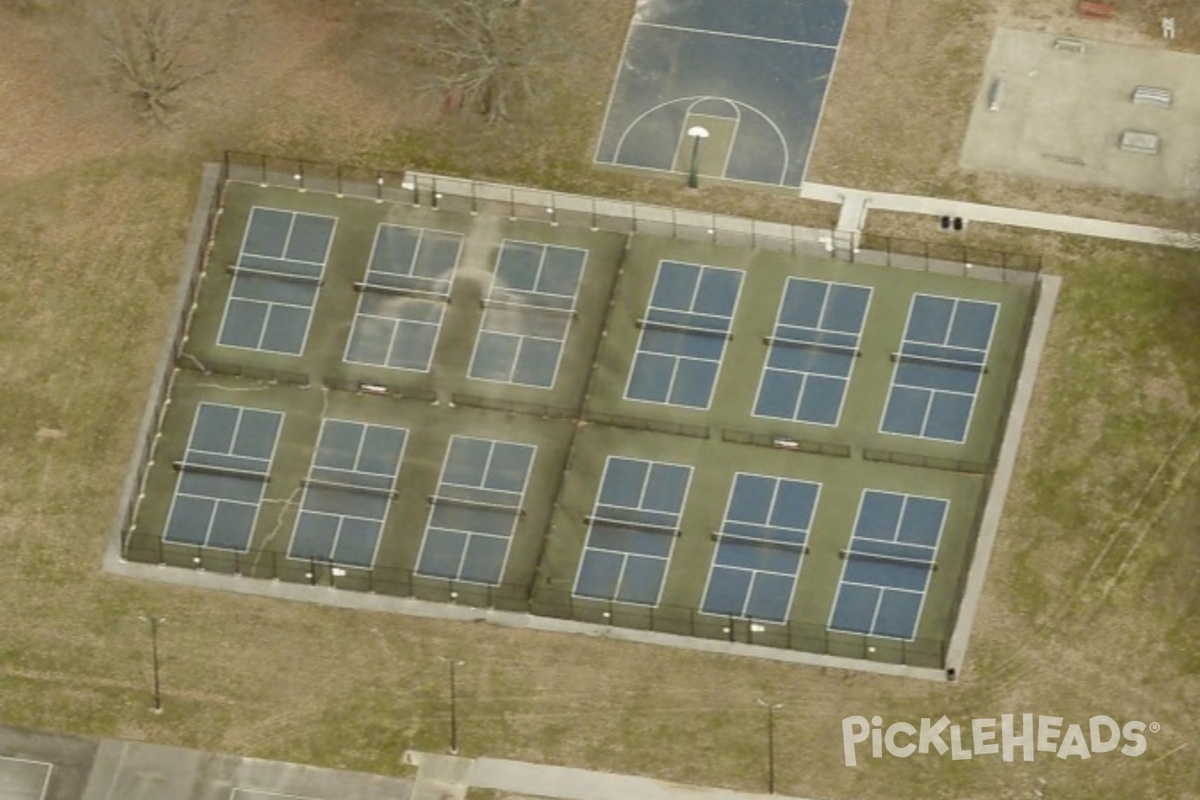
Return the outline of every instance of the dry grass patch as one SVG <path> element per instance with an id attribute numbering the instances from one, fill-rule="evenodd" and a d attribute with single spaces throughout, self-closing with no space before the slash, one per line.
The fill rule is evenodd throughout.
<path id="1" fill-rule="evenodd" d="M 445 673 L 437 655 L 462 657 L 460 731 L 465 754 L 528 759 L 760 791 L 765 788 L 765 720 L 754 698 L 768 694 L 786 704 L 778 719 L 780 792 L 819 797 L 963 799 L 1028 796 L 1036 778 L 1046 777 L 1052 797 L 1139 796 L 1196 797 L 1200 768 L 1188 749 L 1200 710 L 1195 584 L 1196 436 L 1186 427 L 1200 406 L 1200 369 L 1194 351 L 1200 283 L 1185 255 L 1062 240 L 1049 250 L 1051 269 L 1068 278 L 967 669 L 956 685 L 928 684 L 564 636 L 348 611 L 113 579 L 97 569 L 165 323 L 200 161 L 223 147 L 276 149 L 387 166 L 408 163 L 450 171 L 785 219 L 820 213 L 784 197 L 716 188 L 687 196 L 674 184 L 592 169 L 590 152 L 632 4 L 618 0 L 583 5 L 563 27 L 580 33 L 575 61 L 565 66 L 542 116 L 491 128 L 422 111 L 408 118 L 403 91 L 365 113 L 362 100 L 382 97 L 362 73 L 371 61 L 340 60 L 354 17 L 326 18 L 317 3 L 262 0 L 250 12 L 264 15 L 259 39 L 210 89 L 209 110 L 160 135 L 129 127 L 103 103 L 87 104 L 83 86 L 52 79 L 54 60 L 31 19 L 0 27 L 4 98 L 23 98 L 18 135 L 6 128 L 0 199 L 0 497 L 0 704 L 4 722 L 395 774 L 405 748 L 441 750 L 448 736 Z M 1025 710 L 1083 720 L 1096 713 L 1158 721 L 1165 727 L 1145 758 L 1005 765 L 997 760 L 889 759 L 850 770 L 841 764 L 840 719 L 853 712 L 906 720 L 945 713 L 957 721 Z M 922 33 L 920 4 L 856 4 L 858 20 L 891 7 L 913 50 L 933 51 L 943 33 L 953 48 L 974 46 L 952 32 L 977 6 L 934 2 L 942 27 Z M 139 611 L 168 616 L 162 639 L 166 714 L 149 714 L 149 641 Z"/>

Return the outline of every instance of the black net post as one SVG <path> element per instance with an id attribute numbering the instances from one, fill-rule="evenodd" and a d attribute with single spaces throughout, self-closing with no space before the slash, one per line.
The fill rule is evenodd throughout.
<path id="1" fill-rule="evenodd" d="M 437 190 L 436 176 L 435 178 L 431 178 L 431 207 L 434 211 L 439 209 L 439 202 L 440 196 Z"/>
<path id="2" fill-rule="evenodd" d="M 260 179 L 261 186 L 265 187 L 268 186 L 268 174 L 267 159 L 266 155 L 261 155 L 260 159 L 261 181 Z"/>

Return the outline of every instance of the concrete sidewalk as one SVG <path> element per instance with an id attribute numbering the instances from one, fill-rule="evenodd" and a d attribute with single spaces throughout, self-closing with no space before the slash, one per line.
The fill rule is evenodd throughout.
<path id="1" fill-rule="evenodd" d="M 555 800 L 762 800 L 769 797 L 778 800 L 801 800 L 778 794 L 770 795 L 684 785 L 635 776 L 488 758 L 466 759 L 410 751 L 404 755 L 406 763 L 418 765 L 418 772 L 413 800 L 462 799 L 468 787 Z"/>
<path id="2" fill-rule="evenodd" d="M 1140 243 L 1183 247 L 1190 245 L 1191 239 L 1185 232 L 1161 228 L 952 200 L 846 188 L 807 182 L 800 187 L 801 198 L 839 204 L 843 209 L 838 225 L 839 230 L 860 231 L 870 211 L 874 209 L 937 216 L 958 216 L 965 220 Z"/>

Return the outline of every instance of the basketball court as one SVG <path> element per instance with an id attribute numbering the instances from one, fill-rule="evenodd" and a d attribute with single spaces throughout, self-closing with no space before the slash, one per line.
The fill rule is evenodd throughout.
<path id="1" fill-rule="evenodd" d="M 724 180 L 796 188 L 803 180 L 848 13 L 846 0 L 699 0 L 687 3 L 640 0 L 629 32 L 595 158 L 597 163 L 684 174 L 694 166 L 699 174 Z M 691 132 L 703 129 L 703 140 Z"/>

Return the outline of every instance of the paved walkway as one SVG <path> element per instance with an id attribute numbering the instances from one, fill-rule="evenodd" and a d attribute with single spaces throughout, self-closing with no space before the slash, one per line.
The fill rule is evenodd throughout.
<path id="1" fill-rule="evenodd" d="M 468 759 L 410 751 L 405 754 L 405 762 L 419 766 L 413 800 L 462 800 L 468 787 L 489 789 L 512 794 L 557 800 L 762 800 L 769 797 L 779 800 L 800 800 L 783 795 L 769 795 L 683 785 L 634 776 L 489 758 Z"/>
<path id="2" fill-rule="evenodd" d="M 807 182 L 800 187 L 801 198 L 840 204 L 842 208 L 838 223 L 838 231 L 861 231 L 871 209 L 921 214 L 933 216 L 958 216 L 969 222 L 974 221 L 1147 244 L 1178 246 L 1194 245 L 1193 239 L 1183 232 L 1161 228 L 952 200 L 854 189 Z"/>

